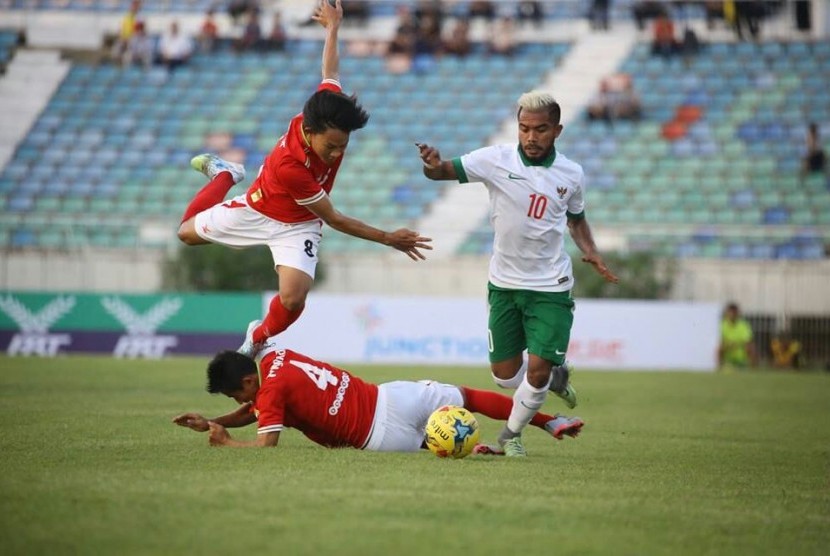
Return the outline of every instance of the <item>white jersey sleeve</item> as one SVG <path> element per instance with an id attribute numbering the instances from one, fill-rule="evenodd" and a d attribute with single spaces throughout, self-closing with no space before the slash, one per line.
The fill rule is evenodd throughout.
<path id="1" fill-rule="evenodd" d="M 580 169 L 579 177 L 576 182 L 574 190 L 567 203 L 567 212 L 569 216 L 581 216 L 585 209 L 584 195 L 585 181 L 584 171 Z"/>
<path id="2" fill-rule="evenodd" d="M 459 183 L 478 182 L 482 182 L 487 183 L 496 166 L 498 147 L 492 146 L 475 150 L 458 158 L 452 160 Z"/>

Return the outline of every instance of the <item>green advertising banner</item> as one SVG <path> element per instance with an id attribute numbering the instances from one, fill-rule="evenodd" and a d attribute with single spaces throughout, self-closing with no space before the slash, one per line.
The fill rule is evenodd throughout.
<path id="1" fill-rule="evenodd" d="M 120 331 L 130 327 L 161 332 L 175 331 L 179 332 L 244 333 L 248 322 L 262 315 L 262 293 L 220 294 L 178 294 L 174 293 L 149 295 L 123 294 L 101 294 L 3 292 L 0 296 L 0 330 L 19 330 L 25 325 L 53 330 L 75 330 Z"/>
<path id="2" fill-rule="evenodd" d="M 236 349 L 244 338 L 249 321 L 262 317 L 264 295 L 260 292 L 247 294 L 182 294 L 172 293 L 148 295 L 124 294 L 52 293 L 0 292 L 0 349 L 13 356 L 53 356 L 63 353 L 109 353 L 116 357 L 134 357 L 159 358 L 171 355 L 211 354 L 223 349 Z"/>

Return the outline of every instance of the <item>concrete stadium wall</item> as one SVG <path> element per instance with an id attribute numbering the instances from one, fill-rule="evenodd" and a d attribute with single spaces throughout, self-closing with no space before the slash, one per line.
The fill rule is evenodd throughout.
<path id="1" fill-rule="evenodd" d="M 747 312 L 781 314 L 830 315 L 830 260 L 814 261 L 757 261 L 688 259 L 679 261 L 671 298 L 675 300 L 716 302 L 737 301 Z M 71 291 L 152 293 L 161 289 L 163 253 L 155 251 L 104 251 L 90 249 L 72 253 L 36 252 L 8 252 L 0 254 L 0 289 L 22 291 Z M 440 257 L 414 263 L 401 253 L 391 251 L 382 255 L 341 255 L 326 253 L 323 257 L 325 280 L 315 288 L 321 293 L 368 293 L 468 297 L 485 295 L 488 263 L 487 257 L 469 256 Z"/>

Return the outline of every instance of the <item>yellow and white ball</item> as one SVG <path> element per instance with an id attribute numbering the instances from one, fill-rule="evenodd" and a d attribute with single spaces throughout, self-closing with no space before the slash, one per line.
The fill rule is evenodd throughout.
<path id="1" fill-rule="evenodd" d="M 432 413 L 429 418 L 425 427 L 426 443 L 429 449 L 439 457 L 459 459 L 465 457 L 471 453 L 478 442 L 480 436 L 479 425 L 473 413 L 462 407 L 454 406 L 443 406 Z"/>

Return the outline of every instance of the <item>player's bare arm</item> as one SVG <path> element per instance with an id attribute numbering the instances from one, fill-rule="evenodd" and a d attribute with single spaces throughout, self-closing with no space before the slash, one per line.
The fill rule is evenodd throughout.
<path id="1" fill-rule="evenodd" d="M 425 249 L 431 250 L 431 238 L 423 237 L 417 232 L 406 229 L 400 229 L 393 232 L 386 232 L 340 212 L 333 205 L 329 197 L 327 196 L 320 200 L 305 206 L 328 225 L 337 231 L 392 247 L 407 254 L 413 260 L 425 260 L 425 256 L 420 251 Z"/>
<path id="2" fill-rule="evenodd" d="M 337 0 L 335 6 L 331 5 L 328 0 L 320 0 L 312 18 L 323 26 L 326 30 L 326 37 L 323 50 L 322 59 L 322 78 L 338 80 L 339 74 L 338 32 L 343 16 L 342 6 L 340 0 Z"/>
<path id="3" fill-rule="evenodd" d="M 252 442 L 242 441 L 234 439 L 227 431 L 225 427 L 215 422 L 208 422 L 210 432 L 209 435 L 209 442 L 211 446 L 243 447 L 244 448 L 269 447 L 273 447 L 277 446 L 279 439 L 280 432 L 270 432 L 257 435 L 257 440 Z"/>
<path id="4" fill-rule="evenodd" d="M 433 180 L 448 180 L 457 179 L 457 175 L 454 167 L 451 161 L 443 161 L 438 150 L 431 146 L 421 143 L 416 143 L 423 165 L 423 172 L 426 177 Z"/>
<path id="5" fill-rule="evenodd" d="M 619 282 L 619 278 L 608 269 L 598 251 L 591 232 L 587 219 L 583 217 L 578 219 L 568 219 L 568 226 L 571 235 L 576 245 L 583 253 L 582 261 L 591 264 L 600 275 L 607 281 L 613 283 Z"/>
<path id="6" fill-rule="evenodd" d="M 181 426 L 186 427 L 198 432 L 205 432 L 209 430 L 208 422 L 214 422 L 228 428 L 237 428 L 246 426 L 256 422 L 256 417 L 250 410 L 251 403 L 242 404 L 236 411 L 212 419 L 208 419 L 197 413 L 184 413 L 173 418 L 173 423 Z"/>

